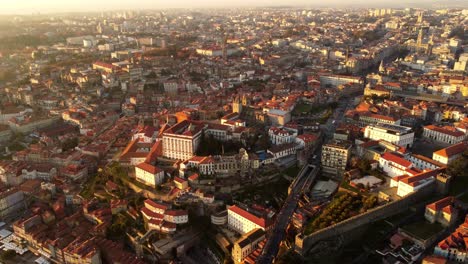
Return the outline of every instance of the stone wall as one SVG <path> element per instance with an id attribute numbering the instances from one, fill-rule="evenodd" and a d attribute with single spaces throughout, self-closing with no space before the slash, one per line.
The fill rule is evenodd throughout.
<path id="1" fill-rule="evenodd" d="M 318 243 L 324 240 L 332 239 L 338 237 L 343 237 L 346 239 L 346 234 L 351 232 L 370 223 L 378 221 L 402 212 L 406 210 L 413 205 L 424 200 L 434 193 L 435 184 L 426 187 L 401 199 L 389 203 L 372 209 L 362 214 L 353 217 L 336 224 L 320 230 L 309 235 L 305 236 L 301 234 L 297 234 L 295 241 L 295 250 L 304 256 Z M 349 241 L 344 241 L 344 243 L 349 242 Z"/>

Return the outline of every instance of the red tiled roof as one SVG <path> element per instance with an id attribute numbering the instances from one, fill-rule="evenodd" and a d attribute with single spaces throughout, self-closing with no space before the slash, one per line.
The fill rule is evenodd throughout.
<path id="1" fill-rule="evenodd" d="M 259 226 L 263 228 L 266 228 L 266 222 L 264 218 L 262 218 L 258 217 L 247 211 L 235 205 L 228 207 L 228 210 L 233 212 L 254 223 Z"/>
<path id="2" fill-rule="evenodd" d="M 165 210 L 169 207 L 167 205 L 161 204 L 153 201 L 153 200 L 148 199 L 144 201 L 145 207 L 151 207 L 163 210 Z"/>
<path id="3" fill-rule="evenodd" d="M 150 164 L 144 162 L 137 165 L 137 168 L 141 169 L 152 174 L 156 174 L 160 172 L 162 172 L 163 171 L 159 168 Z"/>
<path id="4" fill-rule="evenodd" d="M 159 214 L 150 210 L 149 208 L 145 207 L 144 206 L 141 210 L 142 214 L 148 217 L 148 218 L 157 219 L 162 219 L 165 217 L 161 214 Z"/>
<path id="5" fill-rule="evenodd" d="M 442 199 L 428 205 L 426 207 L 434 211 L 438 211 L 444 208 L 449 205 L 450 205 L 454 202 L 454 198 L 453 196 L 449 196 Z"/>
<path id="6" fill-rule="evenodd" d="M 468 143 L 466 140 L 465 142 L 461 142 L 459 143 L 440 150 L 434 152 L 434 154 L 445 157 L 447 157 L 447 158 L 458 154 L 464 152 L 468 147 Z"/>
<path id="7" fill-rule="evenodd" d="M 461 137 L 466 135 L 463 132 L 459 131 L 452 127 L 446 127 L 448 126 L 443 127 L 439 127 L 434 125 L 427 125 L 429 126 L 425 126 L 424 129 L 432 130 L 437 132 L 440 133 L 446 134 L 455 137 Z"/>
<path id="8" fill-rule="evenodd" d="M 406 160 L 398 155 L 389 152 L 385 152 L 381 157 L 386 160 L 394 162 L 402 166 L 406 167 L 410 167 L 412 164 L 411 162 Z"/>
<path id="9" fill-rule="evenodd" d="M 167 210 L 165 213 L 165 215 L 174 216 L 179 216 L 188 215 L 188 212 L 185 210 Z"/>

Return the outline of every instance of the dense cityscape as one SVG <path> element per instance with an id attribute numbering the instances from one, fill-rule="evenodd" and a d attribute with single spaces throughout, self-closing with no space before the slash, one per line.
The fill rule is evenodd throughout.
<path id="1" fill-rule="evenodd" d="M 183 9 L 77 12 L 44 14 L 0 15 L 0 263 L 116 263 L 127 264 L 152 263 L 216 264 L 227 263 L 366 263 L 411 264 L 468 263 L 468 6 L 459 8 L 361 8 L 349 9 L 278 7 L 218 9 Z"/>

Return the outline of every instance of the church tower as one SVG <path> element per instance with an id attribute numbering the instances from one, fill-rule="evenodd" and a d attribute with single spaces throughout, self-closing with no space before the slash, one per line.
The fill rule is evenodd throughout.
<path id="1" fill-rule="evenodd" d="M 232 109 L 233 113 L 239 113 L 239 115 L 242 111 L 242 105 L 240 101 L 239 96 L 236 96 L 233 101 L 232 104 Z"/>
<path id="2" fill-rule="evenodd" d="M 417 24 L 422 24 L 423 22 L 423 12 L 422 11 L 418 13 Z"/>
<path id="3" fill-rule="evenodd" d="M 381 62 L 379 66 L 379 71 L 380 73 L 384 73 L 385 71 L 385 69 L 384 64 L 382 59 Z"/>
<path id="4" fill-rule="evenodd" d="M 422 44 L 424 36 L 423 34 L 423 30 L 422 27 L 419 31 L 417 41 L 418 46 Z"/>
<path id="5" fill-rule="evenodd" d="M 244 94 L 242 98 L 242 105 L 244 106 L 248 106 L 249 104 L 249 100 L 245 94 Z"/>

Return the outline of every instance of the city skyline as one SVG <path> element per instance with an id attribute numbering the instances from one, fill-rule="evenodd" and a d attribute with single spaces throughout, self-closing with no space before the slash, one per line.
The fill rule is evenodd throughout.
<path id="1" fill-rule="evenodd" d="M 134 10 L 180 8 L 236 8 L 259 7 L 276 7 L 280 6 L 297 7 L 313 7 L 318 8 L 333 7 L 356 8 L 378 8 L 382 7 L 389 8 L 417 7 L 424 8 L 434 8 L 467 7 L 468 3 L 460 0 L 441 1 L 435 0 L 413 0 L 409 1 L 403 0 L 398 0 L 390 2 L 383 0 L 378 0 L 371 3 L 364 0 L 353 1 L 352 3 L 340 0 L 332 0 L 325 3 L 318 1 L 292 0 L 287 2 L 280 0 L 260 0 L 253 3 L 251 1 L 243 0 L 227 3 L 210 0 L 197 1 L 194 5 L 192 1 L 184 0 L 176 0 L 171 2 L 142 0 L 137 2 L 126 0 L 119 0 L 115 1 L 105 0 L 97 2 L 90 0 L 86 0 L 78 2 L 67 2 L 56 0 L 43 0 L 39 1 L 29 0 L 22 0 L 11 2 L 3 3 L 0 12 L 3 15 L 42 13 L 79 12 L 93 12 L 123 10 Z"/>

